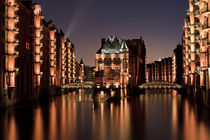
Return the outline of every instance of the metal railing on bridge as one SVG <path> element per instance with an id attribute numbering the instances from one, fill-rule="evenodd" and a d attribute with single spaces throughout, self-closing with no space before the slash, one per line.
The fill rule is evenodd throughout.
<path id="1" fill-rule="evenodd" d="M 90 81 L 86 82 L 78 83 L 73 83 L 67 84 L 62 86 L 62 88 L 71 89 L 90 89 L 94 87 L 94 82 L 88 82 Z"/>
<path id="2" fill-rule="evenodd" d="M 153 82 L 145 83 L 139 86 L 140 89 L 181 89 L 182 87 L 182 86 L 175 83 L 162 81 L 155 81 Z"/>

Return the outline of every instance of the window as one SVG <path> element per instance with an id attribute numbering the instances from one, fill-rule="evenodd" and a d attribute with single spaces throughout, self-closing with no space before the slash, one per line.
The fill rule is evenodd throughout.
<path id="1" fill-rule="evenodd" d="M 121 63 L 121 62 L 120 58 L 114 58 L 113 63 L 116 65 L 120 65 Z"/>
<path id="2" fill-rule="evenodd" d="M 103 61 L 101 57 L 99 60 L 98 58 L 98 62 L 99 64 L 103 63 Z"/>
<path id="3" fill-rule="evenodd" d="M 105 65 L 111 65 L 112 61 L 111 58 L 105 58 L 104 61 Z"/>

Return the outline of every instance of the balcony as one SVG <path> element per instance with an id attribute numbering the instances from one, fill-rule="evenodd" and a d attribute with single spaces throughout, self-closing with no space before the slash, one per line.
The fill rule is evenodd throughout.
<path id="1" fill-rule="evenodd" d="M 195 29 L 199 29 L 198 30 L 200 29 L 200 24 L 198 23 L 195 24 Z"/>
<path id="2" fill-rule="evenodd" d="M 9 56 L 19 57 L 17 56 L 19 56 L 19 52 L 16 51 L 13 53 L 6 52 L 5 54 Z"/>
<path id="3" fill-rule="evenodd" d="M 39 27 L 34 26 L 34 28 L 38 30 L 42 30 L 43 29 L 40 25 Z"/>
<path id="4" fill-rule="evenodd" d="M 16 22 L 20 21 L 19 20 L 19 16 L 16 15 L 12 17 L 6 16 L 7 19 L 12 19 Z"/>
<path id="5" fill-rule="evenodd" d="M 200 36 L 196 36 L 195 38 L 195 42 L 198 43 L 200 42 Z"/>
<path id="6" fill-rule="evenodd" d="M 14 69 L 6 70 L 6 72 L 11 73 L 18 73 L 19 72 L 19 68 L 12 68 Z"/>
<path id="7" fill-rule="evenodd" d="M 187 11 L 186 9 L 186 14 L 189 15 L 190 15 L 190 13 L 189 8 Z"/>
<path id="8" fill-rule="evenodd" d="M 50 68 L 56 68 L 56 65 L 50 65 Z"/>
<path id="9" fill-rule="evenodd" d="M 50 48 L 56 49 L 56 45 L 51 46 L 53 45 L 51 45 Z"/>
<path id="10" fill-rule="evenodd" d="M 199 55 L 200 55 L 200 49 L 196 49 L 196 54 Z"/>
<path id="11" fill-rule="evenodd" d="M 42 52 L 35 52 L 34 55 L 36 55 L 41 56 L 42 54 Z"/>
<path id="12" fill-rule="evenodd" d="M 195 5 L 196 4 L 199 4 L 200 2 L 200 0 L 194 0 Z"/>
<path id="13" fill-rule="evenodd" d="M 210 43 L 208 39 L 209 38 L 205 38 L 204 40 L 203 38 L 203 43 L 202 44 L 203 46 L 210 45 Z"/>
<path id="14" fill-rule="evenodd" d="M 205 30 L 206 30 L 210 29 L 210 26 L 209 28 L 208 24 L 204 24 L 206 25 L 202 25 L 202 29 Z"/>
<path id="15" fill-rule="evenodd" d="M 198 9 L 194 11 L 194 15 L 197 16 L 201 15 L 200 14 L 200 10 Z"/>
<path id="16" fill-rule="evenodd" d="M 54 57 L 52 57 L 51 56 L 50 61 L 54 61 Z"/>
<path id="17" fill-rule="evenodd" d="M 201 11 L 202 14 L 208 16 L 208 12 L 209 14 L 210 12 L 208 9 L 208 5 L 206 9 Z"/>
<path id="18" fill-rule="evenodd" d="M 13 5 L 7 3 L 6 6 L 9 7 L 16 9 L 14 10 L 19 10 L 19 5 L 17 3 Z"/>
<path id="19" fill-rule="evenodd" d="M 34 63 L 38 63 L 42 64 L 43 62 L 43 60 L 38 60 L 40 61 L 34 61 Z"/>
<path id="20" fill-rule="evenodd" d="M 11 29 L 7 28 L 6 30 L 12 32 L 17 33 L 15 34 L 19 33 L 19 28 L 15 28 Z"/>
<path id="21" fill-rule="evenodd" d="M 54 51 L 49 53 L 52 55 L 56 55 L 56 52 Z"/>

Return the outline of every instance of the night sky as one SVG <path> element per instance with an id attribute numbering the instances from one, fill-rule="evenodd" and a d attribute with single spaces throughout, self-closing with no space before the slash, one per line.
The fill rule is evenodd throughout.
<path id="1" fill-rule="evenodd" d="M 172 52 L 178 43 L 181 43 L 181 39 L 183 24 L 183 20 L 186 14 L 185 12 L 188 7 L 188 0 L 40 0 L 37 2 L 43 5 L 43 14 L 46 20 L 52 19 L 56 24 L 57 27 L 62 29 L 66 35 L 74 44 L 76 48 L 76 55 L 78 60 L 83 58 L 85 64 L 90 65 L 95 65 L 95 52 L 100 48 L 101 38 L 111 36 L 116 36 L 119 38 L 130 39 L 143 37 L 145 41 L 147 52 L 147 62 L 153 60 L 157 60 L 161 58 L 172 56 Z"/>

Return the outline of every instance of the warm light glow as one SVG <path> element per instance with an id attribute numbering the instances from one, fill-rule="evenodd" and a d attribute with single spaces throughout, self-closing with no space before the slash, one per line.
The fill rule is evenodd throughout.
<path id="1" fill-rule="evenodd" d="M 10 42 L 14 42 L 15 38 L 15 33 L 11 31 L 8 31 L 8 41 Z"/>
<path id="2" fill-rule="evenodd" d="M 40 80 L 42 75 L 41 68 L 40 70 L 42 62 L 41 57 L 42 53 L 40 49 L 42 45 L 41 40 L 41 29 L 42 31 L 41 24 L 41 6 L 39 5 L 34 5 L 34 12 L 33 10 L 34 16 L 34 24 L 35 30 L 34 34 L 35 33 L 34 37 L 35 43 L 34 57 L 35 61 L 34 65 L 35 79 L 36 77 L 35 82 L 35 86 L 40 86 Z"/>
<path id="3" fill-rule="evenodd" d="M 35 9 L 34 10 L 34 15 L 41 15 L 41 5 L 34 5 Z"/>
<path id="4" fill-rule="evenodd" d="M 52 29 L 50 32 L 50 39 L 53 43 L 53 41 L 55 38 L 55 33 Z M 51 46 L 55 46 L 53 45 L 55 44 L 51 45 Z"/>
<path id="5" fill-rule="evenodd" d="M 36 37 L 39 38 L 40 38 L 41 34 L 41 30 L 40 29 L 36 29 L 35 32 Z"/>
<path id="6" fill-rule="evenodd" d="M 13 18 L 15 17 L 15 9 L 11 7 L 8 7 L 8 17 Z"/>
<path id="7" fill-rule="evenodd" d="M 41 17 L 39 16 L 35 16 L 34 19 L 34 23 L 35 27 L 39 29 L 41 27 L 40 22 L 41 24 Z"/>
<path id="8" fill-rule="evenodd" d="M 14 73 L 10 73 L 9 76 L 8 87 L 15 87 L 15 77 Z"/>
<path id="9" fill-rule="evenodd" d="M 35 67 L 35 73 L 36 75 L 40 75 L 40 66 L 37 62 L 34 67 Z"/>
<path id="10" fill-rule="evenodd" d="M 19 30 L 16 26 L 17 21 L 18 23 L 19 18 L 17 14 L 16 14 L 18 10 L 18 5 L 15 0 L 6 0 L 6 16 L 5 14 L 6 19 L 4 20 L 8 21 L 6 23 L 6 34 L 5 41 L 7 42 L 6 45 L 6 50 L 5 48 L 6 55 L 5 60 L 7 76 L 6 83 L 7 83 L 6 87 L 15 87 L 15 74 L 17 74 L 17 70 L 15 67 L 15 60 L 18 54 L 19 54 L 16 50 L 15 52 L 16 45 L 20 45 L 17 43 L 19 42 L 17 38 L 16 40 L 16 35 L 17 35 Z"/>

